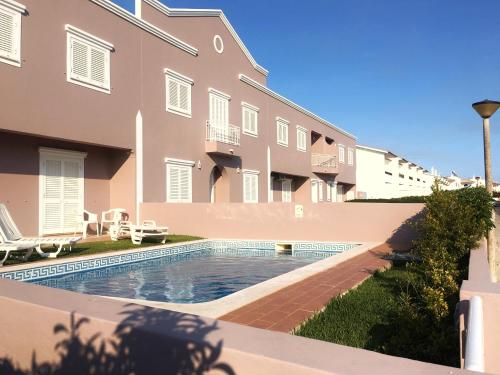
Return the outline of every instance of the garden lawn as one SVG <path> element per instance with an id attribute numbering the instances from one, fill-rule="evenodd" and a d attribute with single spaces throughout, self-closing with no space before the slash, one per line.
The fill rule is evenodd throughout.
<path id="1" fill-rule="evenodd" d="M 123 239 L 116 241 L 104 241 L 92 242 L 78 243 L 73 247 L 71 252 L 64 250 L 59 254 L 57 258 L 74 257 L 123 250 L 159 245 L 161 242 L 153 238 L 145 238 L 141 245 L 134 245 L 130 239 Z M 198 240 L 203 238 L 186 235 L 177 235 L 173 234 L 167 236 L 166 244 Z M 25 263 L 22 259 L 24 252 L 13 252 L 4 264 L 5 265 L 11 265 Z M 43 258 L 35 252 L 29 257 L 29 262 L 45 260 L 54 258 Z M 46 252 L 50 251 L 50 247 L 42 249 Z"/>
<path id="2" fill-rule="evenodd" d="M 325 310 L 312 318 L 296 331 L 296 335 L 375 351 L 384 352 L 384 344 L 392 334 L 390 327 L 391 319 L 397 308 L 397 299 L 405 280 L 415 276 L 403 267 L 394 267 L 386 271 L 378 272 L 357 288 L 340 297 L 334 299 L 326 306 Z"/>

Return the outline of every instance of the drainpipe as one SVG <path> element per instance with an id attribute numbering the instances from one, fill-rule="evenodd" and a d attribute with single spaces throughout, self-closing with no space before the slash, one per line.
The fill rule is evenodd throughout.
<path id="1" fill-rule="evenodd" d="M 484 332 L 483 309 L 483 305 L 481 297 L 477 296 L 472 296 L 469 302 L 469 308 L 466 339 L 465 358 L 464 365 L 465 369 L 478 372 L 484 372 Z"/>

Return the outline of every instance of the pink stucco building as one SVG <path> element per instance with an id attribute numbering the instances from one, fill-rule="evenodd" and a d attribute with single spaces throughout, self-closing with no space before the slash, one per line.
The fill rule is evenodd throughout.
<path id="1" fill-rule="evenodd" d="M 136 0 L 136 11 L 133 15 L 108 0 L 0 0 L 0 163 L 0 201 L 7 203 L 17 223 L 26 234 L 49 234 L 73 231 L 81 209 L 98 212 L 114 207 L 124 207 L 135 217 L 141 202 L 260 202 L 327 203 L 353 197 L 355 189 L 355 137 L 268 88 L 266 84 L 268 72 L 256 62 L 222 12 L 218 10 L 171 9 L 156 0 Z"/>

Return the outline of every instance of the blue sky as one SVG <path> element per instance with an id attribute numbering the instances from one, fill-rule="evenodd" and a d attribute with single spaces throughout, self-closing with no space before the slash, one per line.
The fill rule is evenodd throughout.
<path id="1" fill-rule="evenodd" d="M 500 100 L 500 0 L 311 0 L 307 1 L 283 0 L 250 1 L 236 0 L 161 0 L 170 7 L 217 8 L 222 9 L 258 63 L 270 71 L 268 83 L 269 87 L 357 136 L 359 144 L 388 149 L 428 168 L 433 166 L 446 176 L 452 169 L 464 176 L 484 175 L 481 120 L 470 107 L 473 102 L 486 98 Z M 492 120 L 492 139 L 493 173 L 496 180 L 500 180 L 500 112 Z M 133 0 L 113 0 L 123 7 L 133 11 Z"/>

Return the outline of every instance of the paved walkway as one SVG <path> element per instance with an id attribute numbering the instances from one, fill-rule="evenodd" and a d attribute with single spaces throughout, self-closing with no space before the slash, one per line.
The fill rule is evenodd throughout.
<path id="1" fill-rule="evenodd" d="M 390 262 L 381 258 L 391 251 L 389 244 L 384 244 L 365 253 L 348 260 L 336 266 L 272 294 L 220 317 L 219 319 L 249 326 L 283 332 L 289 332 L 320 310 L 333 298 L 338 296 L 353 288 L 365 280 L 378 270 L 390 266 Z"/>

